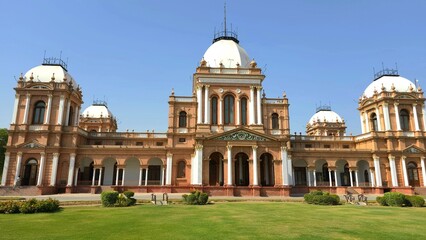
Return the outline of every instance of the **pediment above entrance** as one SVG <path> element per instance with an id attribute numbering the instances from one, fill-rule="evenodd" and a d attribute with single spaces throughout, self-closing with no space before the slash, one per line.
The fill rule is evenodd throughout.
<path id="1" fill-rule="evenodd" d="M 33 140 L 31 141 L 17 146 L 20 148 L 27 148 L 32 149 L 45 148 L 45 145 L 40 144 L 37 140 Z"/>
<path id="2" fill-rule="evenodd" d="M 403 150 L 403 153 L 424 153 L 425 151 L 425 150 L 414 145 L 412 145 Z"/>
<path id="3" fill-rule="evenodd" d="M 231 131 L 219 134 L 215 136 L 210 137 L 209 139 L 212 140 L 233 141 L 273 141 L 277 139 L 275 139 L 256 132 L 239 128 L 241 129 L 236 129 Z"/>

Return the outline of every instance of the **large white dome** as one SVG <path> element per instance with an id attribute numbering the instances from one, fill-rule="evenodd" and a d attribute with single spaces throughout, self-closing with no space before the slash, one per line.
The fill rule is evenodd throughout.
<path id="1" fill-rule="evenodd" d="M 238 63 L 242 68 L 248 68 L 250 63 L 250 59 L 246 51 L 236 42 L 232 40 L 225 39 L 221 39 L 213 43 L 207 50 L 204 55 L 204 59 L 207 63 L 208 67 L 216 68 L 220 67 L 221 62 L 225 68 L 236 68 Z"/>
<path id="2" fill-rule="evenodd" d="M 72 82 L 74 89 L 77 88 L 77 84 L 73 78 L 64 68 L 59 65 L 40 65 L 33 68 L 26 72 L 24 76 L 24 81 L 30 81 L 31 76 L 33 77 L 32 81 L 37 82 L 48 82 L 52 81 L 52 79 L 53 73 L 55 78 L 54 82 L 60 83 L 64 81 L 64 78 L 66 78 L 66 82 L 68 83 Z"/>
<path id="3" fill-rule="evenodd" d="M 392 91 L 393 86 L 394 87 L 396 92 L 410 92 L 411 90 L 415 91 L 416 87 L 414 83 L 407 79 L 403 77 L 396 75 L 391 76 L 387 75 L 384 75 L 373 81 L 365 90 L 363 96 L 367 97 L 368 98 L 373 96 L 375 91 L 379 92 L 378 93 L 382 92 L 382 90 L 383 86 L 385 91 Z"/>
<path id="4" fill-rule="evenodd" d="M 311 125 L 317 122 L 323 122 L 332 123 L 339 122 L 343 122 L 342 118 L 336 113 L 334 111 L 328 110 L 321 110 L 317 112 L 310 118 L 309 123 Z"/>
<path id="5" fill-rule="evenodd" d="M 105 104 L 93 104 L 85 109 L 82 114 L 82 117 L 97 118 L 107 118 L 112 117 L 112 114 Z"/>

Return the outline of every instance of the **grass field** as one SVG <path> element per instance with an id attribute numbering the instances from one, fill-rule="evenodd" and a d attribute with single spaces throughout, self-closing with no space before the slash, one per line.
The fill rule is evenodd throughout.
<path id="1" fill-rule="evenodd" d="M 147 204 L 124 208 L 80 207 L 67 207 L 57 213 L 49 214 L 29 214 L 0 215 L 0 239 L 154 239 L 305 239 L 426 239 L 424 224 L 426 217 L 426 208 L 397 208 L 374 206 L 363 207 L 350 205 L 332 206 L 317 206 L 300 203 L 260 202 L 237 202 L 233 203 L 218 203 L 205 206 L 172 205 L 166 206 L 156 206 Z"/>

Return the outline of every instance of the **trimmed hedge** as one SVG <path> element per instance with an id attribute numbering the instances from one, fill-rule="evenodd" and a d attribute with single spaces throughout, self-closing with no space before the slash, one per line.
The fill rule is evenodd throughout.
<path id="1" fill-rule="evenodd" d="M 103 206 L 106 207 L 124 207 L 131 206 L 136 204 L 136 199 L 132 197 L 134 196 L 134 192 L 130 191 L 126 191 L 121 194 L 120 194 L 116 191 L 106 191 L 101 193 L 101 201 Z"/>
<path id="2" fill-rule="evenodd" d="M 40 200 L 32 199 L 25 201 L 14 201 L 0 202 L 0 213 L 7 213 L 5 214 L 14 213 L 21 213 L 28 214 L 32 213 L 51 212 L 55 212 L 59 210 L 59 201 L 50 198 L 45 200 Z"/>
<path id="3" fill-rule="evenodd" d="M 425 203 L 425 201 L 423 197 L 417 196 L 407 196 L 401 193 L 395 192 L 386 192 L 383 197 L 377 197 L 376 200 L 381 206 L 385 206 L 404 207 L 423 207 Z"/>
<path id="4" fill-rule="evenodd" d="M 188 195 L 186 194 L 182 195 L 183 199 L 184 202 L 189 205 L 206 205 L 208 202 L 208 194 L 197 191 L 193 191 Z"/>
<path id="5" fill-rule="evenodd" d="M 323 205 L 336 205 L 340 204 L 340 197 L 337 195 L 333 194 L 329 194 L 328 192 L 317 191 L 313 191 L 304 195 L 304 199 L 308 204 Z"/>

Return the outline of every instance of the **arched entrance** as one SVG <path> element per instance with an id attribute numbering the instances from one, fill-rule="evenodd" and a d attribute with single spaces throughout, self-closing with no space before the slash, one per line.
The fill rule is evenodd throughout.
<path id="1" fill-rule="evenodd" d="M 371 176 L 370 175 L 369 166 L 368 162 L 364 160 L 361 160 L 357 162 L 357 167 L 358 173 L 357 171 L 358 177 L 358 185 L 362 187 L 366 186 L 364 187 L 370 186 L 370 180 Z"/>
<path id="2" fill-rule="evenodd" d="M 27 186 L 35 186 L 37 182 L 37 173 L 38 163 L 36 159 L 29 159 L 26 163 L 24 169 L 24 175 L 22 181 L 22 185 Z"/>
<path id="3" fill-rule="evenodd" d="M 274 178 L 274 171 L 273 158 L 271 154 L 269 153 L 263 153 L 260 157 L 261 162 L 260 165 L 260 177 L 261 177 L 260 181 L 262 186 L 273 186 L 275 185 Z"/>
<path id="4" fill-rule="evenodd" d="M 103 161 L 103 165 L 102 174 L 103 172 L 102 181 L 102 185 L 115 185 L 116 166 L 117 164 L 116 160 L 113 158 L 108 158 Z"/>
<path id="5" fill-rule="evenodd" d="M 148 185 L 161 185 L 162 183 L 162 175 L 163 162 L 158 158 L 151 158 L 148 162 Z"/>
<path id="6" fill-rule="evenodd" d="M 339 186 L 351 186 L 350 177 L 349 166 L 347 161 L 345 160 L 338 160 L 336 163 L 337 183 L 338 181 Z"/>
<path id="7" fill-rule="evenodd" d="M 328 168 L 328 164 L 326 160 L 322 159 L 320 160 L 315 161 L 315 172 L 316 182 L 317 186 L 328 186 L 330 185 L 330 181 Z"/>
<path id="8" fill-rule="evenodd" d="M 293 162 L 294 176 L 294 182 L 296 186 L 306 186 L 307 184 L 307 180 L 306 169 L 307 165 L 305 161 L 303 160 L 296 160 Z"/>
<path id="9" fill-rule="evenodd" d="M 140 164 L 139 160 L 136 158 L 130 158 L 126 160 L 125 164 L 126 164 L 125 168 L 124 183 L 125 186 L 138 186 L 139 184 Z"/>
<path id="10" fill-rule="evenodd" d="M 209 168 L 209 185 L 212 186 L 223 186 L 223 161 L 222 163 L 223 158 L 222 154 L 218 152 L 215 152 L 210 155 Z"/>
<path id="11" fill-rule="evenodd" d="M 414 162 L 409 162 L 407 165 L 407 172 L 409 185 L 413 187 L 419 187 L 420 185 L 418 174 L 417 164 Z"/>
<path id="12" fill-rule="evenodd" d="M 86 158 L 81 161 L 78 174 L 78 185 L 90 185 L 92 184 L 93 172 L 93 167 L 94 163 L 92 159 Z"/>
<path id="13" fill-rule="evenodd" d="M 249 172 L 248 155 L 244 153 L 241 152 L 236 155 L 235 160 L 236 158 L 235 165 L 235 182 L 236 186 L 248 186 L 249 184 Z"/>

